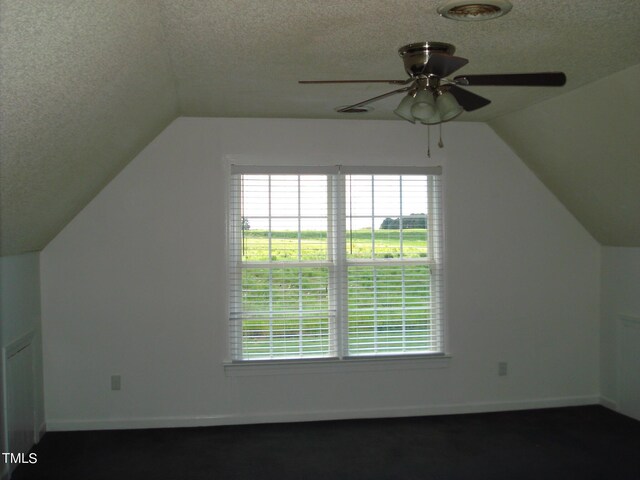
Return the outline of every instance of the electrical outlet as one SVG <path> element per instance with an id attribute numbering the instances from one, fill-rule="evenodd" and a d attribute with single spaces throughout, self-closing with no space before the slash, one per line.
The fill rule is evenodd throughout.
<path id="1" fill-rule="evenodd" d="M 119 375 L 112 375 L 111 378 L 111 390 L 116 391 L 122 390 L 121 389 L 121 376 Z"/>
<path id="2" fill-rule="evenodd" d="M 502 361 L 498 363 L 498 375 L 501 376 L 506 376 L 508 371 L 508 366 L 507 362 L 503 361 Z"/>

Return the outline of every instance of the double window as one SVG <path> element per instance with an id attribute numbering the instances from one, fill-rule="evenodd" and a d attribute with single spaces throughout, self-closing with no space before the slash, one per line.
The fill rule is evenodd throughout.
<path id="1" fill-rule="evenodd" d="M 354 357 L 443 353 L 442 286 L 442 223 L 439 167 L 397 167 L 268 167 L 232 166 L 230 198 L 230 339 L 232 360 L 259 360 Z"/>

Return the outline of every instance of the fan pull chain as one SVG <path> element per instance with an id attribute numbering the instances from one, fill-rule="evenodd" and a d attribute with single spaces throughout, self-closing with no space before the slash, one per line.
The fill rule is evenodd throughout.
<path id="1" fill-rule="evenodd" d="M 440 123 L 439 126 L 439 136 L 438 147 L 443 149 L 444 145 L 442 138 L 442 123 Z"/>
<path id="2" fill-rule="evenodd" d="M 430 145 L 430 127 L 431 126 L 427 125 L 427 139 L 428 143 L 427 150 L 427 158 L 431 158 Z"/>

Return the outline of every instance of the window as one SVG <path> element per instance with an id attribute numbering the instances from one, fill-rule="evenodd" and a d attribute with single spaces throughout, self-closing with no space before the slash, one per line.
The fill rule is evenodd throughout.
<path id="1" fill-rule="evenodd" d="M 443 353 L 442 296 L 442 223 L 439 167 L 424 168 L 366 167 L 266 167 L 232 166 L 229 233 L 230 245 L 230 338 L 232 360 L 258 360 L 355 357 Z"/>

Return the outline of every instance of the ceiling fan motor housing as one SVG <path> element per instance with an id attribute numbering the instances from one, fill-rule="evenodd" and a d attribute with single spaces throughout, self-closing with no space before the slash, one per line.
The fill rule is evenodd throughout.
<path id="1" fill-rule="evenodd" d="M 427 66 L 429 56 L 433 53 L 451 55 L 455 52 L 455 48 L 452 44 L 437 42 L 422 42 L 420 43 L 414 43 L 403 46 L 397 51 L 403 60 L 405 71 L 413 78 L 424 76 L 428 75 Z"/>

